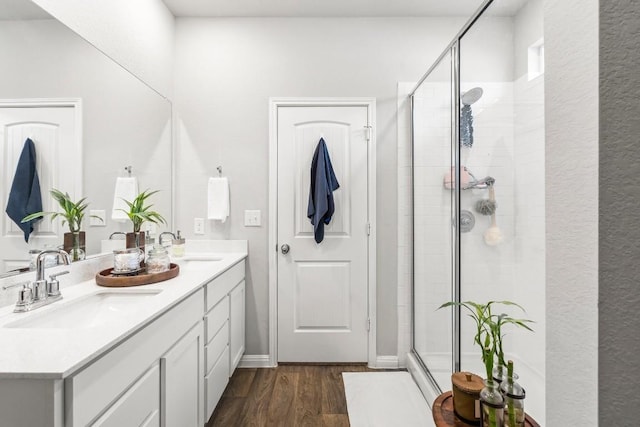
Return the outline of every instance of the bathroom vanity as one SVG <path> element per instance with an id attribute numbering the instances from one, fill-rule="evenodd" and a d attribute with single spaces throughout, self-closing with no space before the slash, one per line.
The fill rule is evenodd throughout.
<path id="1" fill-rule="evenodd" d="M 202 426 L 209 419 L 244 351 L 245 285 L 246 249 L 238 252 L 201 254 L 179 260 L 180 274 L 174 279 L 149 285 L 127 288 L 102 288 L 91 280 L 62 289 L 63 300 L 29 313 L 11 313 L 12 307 L 0 308 L 0 426 L 39 426 L 72 427 L 89 425 L 102 426 Z"/>

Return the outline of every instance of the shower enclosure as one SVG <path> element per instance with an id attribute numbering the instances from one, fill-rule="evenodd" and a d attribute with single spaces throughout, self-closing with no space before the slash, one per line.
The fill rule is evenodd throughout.
<path id="1" fill-rule="evenodd" d="M 485 376 L 479 348 L 473 344 L 475 325 L 464 310 L 438 307 L 447 301 L 472 301 L 483 303 L 493 300 L 510 300 L 526 308 L 526 314 L 510 308 L 503 309 L 509 314 L 534 320 L 533 332 L 506 326 L 503 330 L 506 359 L 511 359 L 527 393 L 526 411 L 544 423 L 545 343 L 545 220 L 544 61 L 542 0 L 494 0 L 485 2 L 411 92 L 412 176 L 413 220 L 412 357 L 416 359 L 437 392 L 451 389 L 451 372 L 468 371 Z"/>

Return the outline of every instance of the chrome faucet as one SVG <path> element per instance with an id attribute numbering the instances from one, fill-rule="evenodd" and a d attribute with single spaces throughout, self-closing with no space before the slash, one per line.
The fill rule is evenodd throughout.
<path id="1" fill-rule="evenodd" d="M 45 280 L 45 259 L 47 255 L 56 254 L 65 265 L 69 265 L 71 261 L 68 253 L 60 249 L 48 249 L 39 253 L 36 259 L 36 277 L 34 282 L 23 282 L 3 287 L 4 290 L 18 286 L 23 286 L 18 295 L 18 300 L 15 305 L 14 312 L 27 312 L 56 301 L 63 298 L 59 291 L 59 283 L 56 277 L 70 272 L 66 271 L 50 275 L 50 281 Z"/>
<path id="2" fill-rule="evenodd" d="M 172 236 L 172 240 L 176 240 L 176 237 L 174 233 L 167 231 L 160 233 L 159 237 L 158 238 L 158 242 L 161 246 L 165 246 L 162 243 L 163 235 L 168 235 Z"/>

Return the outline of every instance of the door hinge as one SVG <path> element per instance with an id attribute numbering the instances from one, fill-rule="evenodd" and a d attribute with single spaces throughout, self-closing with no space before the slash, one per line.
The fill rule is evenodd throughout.
<path id="1" fill-rule="evenodd" d="M 371 325 L 371 319 L 369 318 L 367 318 L 367 326 L 366 324 L 367 331 L 370 331 Z"/>
<path id="2" fill-rule="evenodd" d="M 366 141 L 368 142 L 371 140 L 372 136 L 372 126 L 364 126 L 365 134 Z"/>
<path id="3" fill-rule="evenodd" d="M 370 236 L 371 234 L 371 223 L 367 223 L 367 235 Z"/>

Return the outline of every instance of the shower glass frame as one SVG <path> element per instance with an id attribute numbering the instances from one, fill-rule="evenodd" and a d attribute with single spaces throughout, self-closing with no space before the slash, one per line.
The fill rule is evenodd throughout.
<path id="1" fill-rule="evenodd" d="M 452 252 L 452 293 L 453 301 L 460 302 L 462 277 L 461 272 L 461 226 L 460 222 L 461 190 L 459 183 L 461 179 L 460 124 L 460 41 L 467 32 L 484 13 L 495 0 L 485 0 L 423 76 L 409 95 L 411 108 L 411 133 L 412 165 L 411 186 L 415 190 L 415 98 L 416 94 L 423 84 L 448 56 L 451 62 L 451 157 L 453 161 L 454 182 L 453 189 L 452 221 L 454 225 L 452 235 L 453 239 Z M 415 280 L 416 274 L 415 243 L 414 239 L 412 249 L 412 269 L 411 352 L 420 365 L 433 387 L 441 393 L 444 392 L 430 370 L 428 365 L 416 350 L 415 327 L 416 314 L 415 309 Z M 461 310 L 459 306 L 451 307 L 452 336 L 451 365 L 454 372 L 459 372 L 461 367 Z M 414 238 L 416 226 L 415 215 L 412 215 L 412 234 Z M 415 212 L 415 192 L 412 190 L 412 212 Z"/>

